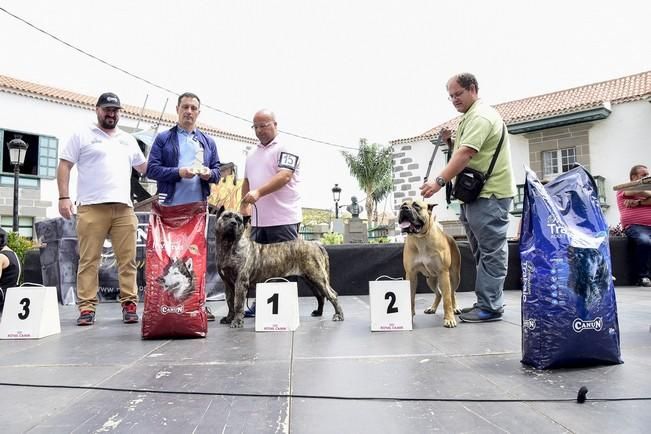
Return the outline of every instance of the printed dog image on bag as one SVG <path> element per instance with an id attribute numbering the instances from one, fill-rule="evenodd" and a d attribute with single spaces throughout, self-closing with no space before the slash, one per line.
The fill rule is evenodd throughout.
<path id="1" fill-rule="evenodd" d="M 195 276 L 192 267 L 192 258 L 189 258 L 185 261 L 178 259 L 170 262 L 166 268 L 164 275 L 159 278 L 159 282 L 167 293 L 169 293 L 177 300 L 182 301 L 186 299 L 195 292 Z"/>
<path id="2" fill-rule="evenodd" d="M 568 286 L 574 290 L 575 294 L 581 298 L 585 303 L 588 306 L 601 300 L 603 291 L 609 286 L 607 264 L 601 252 L 597 249 L 568 246 L 567 255 L 570 268 Z"/>

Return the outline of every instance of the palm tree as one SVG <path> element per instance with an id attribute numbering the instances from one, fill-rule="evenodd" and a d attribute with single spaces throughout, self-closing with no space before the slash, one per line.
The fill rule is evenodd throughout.
<path id="1" fill-rule="evenodd" d="M 393 178 L 392 173 L 390 170 L 377 188 L 373 191 L 372 195 L 374 206 L 374 212 L 373 217 L 374 225 L 377 226 L 379 218 L 378 209 L 379 203 L 389 195 L 393 190 Z"/>
<path id="2" fill-rule="evenodd" d="M 360 139 L 360 145 L 356 156 L 346 151 L 341 151 L 350 170 L 351 175 L 356 178 L 360 187 L 366 194 L 366 209 L 369 222 L 375 214 L 375 221 L 377 221 L 377 216 L 374 212 L 377 203 L 389 194 L 392 189 L 392 149 L 389 147 L 384 147 L 375 143 L 369 145 L 365 139 Z"/>

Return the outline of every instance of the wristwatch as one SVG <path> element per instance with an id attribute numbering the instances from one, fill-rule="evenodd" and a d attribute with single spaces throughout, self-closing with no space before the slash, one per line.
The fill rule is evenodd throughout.
<path id="1" fill-rule="evenodd" d="M 445 186 L 447 182 L 443 177 L 439 176 L 435 178 L 436 183 L 440 186 L 443 187 Z"/>

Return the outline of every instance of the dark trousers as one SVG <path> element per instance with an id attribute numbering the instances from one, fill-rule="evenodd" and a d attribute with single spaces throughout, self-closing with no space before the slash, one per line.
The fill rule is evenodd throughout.
<path id="1" fill-rule="evenodd" d="M 294 240 L 298 239 L 298 230 L 301 223 L 292 224 L 266 227 L 259 227 L 251 226 L 251 240 L 261 244 L 269 244 Z M 249 289 L 249 295 L 255 298 L 255 287 Z"/>
<path id="2" fill-rule="evenodd" d="M 639 280 L 645 277 L 651 278 L 651 273 L 649 267 L 651 259 L 651 226 L 639 225 L 629 225 L 624 231 L 629 238 L 634 242 L 635 248 L 635 270 L 636 276 Z"/>
<path id="3" fill-rule="evenodd" d="M 252 226 L 251 231 L 251 239 L 256 242 L 262 244 L 270 244 L 279 242 L 290 241 L 298 239 L 298 231 L 300 223 L 295 224 L 281 225 L 277 226 L 261 227 Z"/>

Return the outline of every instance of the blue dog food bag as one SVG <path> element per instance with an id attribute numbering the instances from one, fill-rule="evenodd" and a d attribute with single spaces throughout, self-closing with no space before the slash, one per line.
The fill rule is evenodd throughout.
<path id="1" fill-rule="evenodd" d="M 597 186 L 585 168 L 577 166 L 544 186 L 540 182 L 533 171 L 526 167 L 526 176 L 520 244 L 523 289 L 521 305 L 522 323 L 522 363 L 541 369 L 622 363 L 615 293 L 611 271 L 608 230 L 599 202 Z"/>

